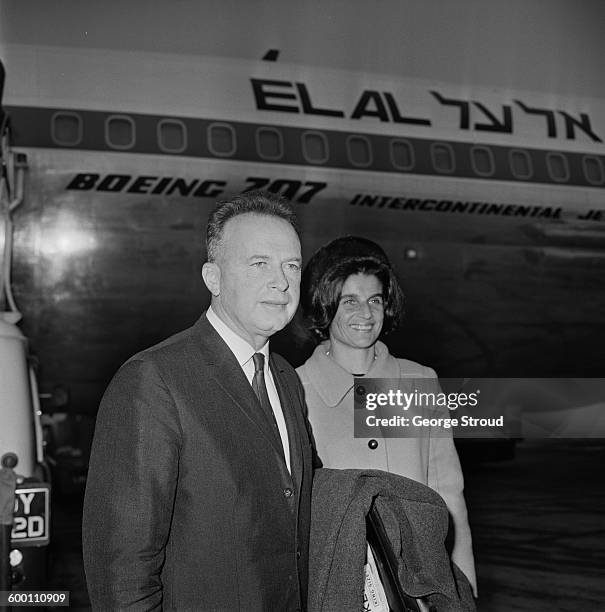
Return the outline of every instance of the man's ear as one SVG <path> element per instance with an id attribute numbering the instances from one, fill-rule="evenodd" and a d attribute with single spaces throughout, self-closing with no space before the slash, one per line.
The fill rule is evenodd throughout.
<path id="1" fill-rule="evenodd" d="M 220 293 L 220 289 L 221 273 L 220 268 L 215 262 L 205 262 L 202 267 L 202 277 L 206 285 L 212 296 L 217 297 Z"/>

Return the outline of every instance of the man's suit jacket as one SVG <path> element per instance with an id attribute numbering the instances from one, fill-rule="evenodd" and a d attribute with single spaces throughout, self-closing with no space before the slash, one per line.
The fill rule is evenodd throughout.
<path id="1" fill-rule="evenodd" d="M 233 354 L 204 316 L 192 327 L 133 357 L 121 367 L 106 391 L 99 410 L 90 463 L 83 515 L 83 546 L 85 569 L 92 606 L 97 609 L 147 609 L 278 611 L 304 609 L 307 580 L 312 448 L 306 421 L 303 392 L 293 368 L 278 355 L 271 355 L 270 363 L 286 421 L 291 452 L 291 475 L 284 462 L 282 447 Z"/>

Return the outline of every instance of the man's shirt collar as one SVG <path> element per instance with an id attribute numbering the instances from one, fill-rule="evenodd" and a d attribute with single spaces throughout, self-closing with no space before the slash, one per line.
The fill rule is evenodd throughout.
<path id="1" fill-rule="evenodd" d="M 265 359 L 265 364 L 268 364 L 269 354 L 269 340 L 257 351 L 245 340 L 229 327 L 216 313 L 210 306 L 206 312 L 207 319 L 224 341 L 235 356 L 240 366 L 243 367 L 245 363 L 249 361 L 256 352 L 264 353 Z"/>

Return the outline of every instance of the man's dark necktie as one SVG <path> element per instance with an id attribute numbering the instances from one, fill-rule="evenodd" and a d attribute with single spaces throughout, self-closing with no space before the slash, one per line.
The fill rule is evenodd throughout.
<path id="1" fill-rule="evenodd" d="M 281 446 L 282 443 L 277 423 L 273 409 L 270 402 L 266 386 L 264 374 L 264 362 L 265 358 L 263 354 L 256 352 L 253 356 L 255 371 L 252 383 L 253 389 L 260 403 L 264 413 L 278 438 Z"/>

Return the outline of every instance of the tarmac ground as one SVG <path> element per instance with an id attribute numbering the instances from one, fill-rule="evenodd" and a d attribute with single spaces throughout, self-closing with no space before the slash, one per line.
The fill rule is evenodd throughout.
<path id="1" fill-rule="evenodd" d="M 605 465 L 605 439 L 521 441 L 517 444 L 513 460 L 481 462 L 464 457 L 467 502 L 473 534 L 479 586 L 478 611 L 483 612 L 596 612 L 605 610 L 605 479 L 602 472 Z M 89 605 L 82 565 L 80 539 L 82 498 L 81 492 L 66 496 L 55 496 L 53 501 L 52 528 L 49 563 L 51 588 L 70 590 L 72 610 L 87 610 Z"/>

